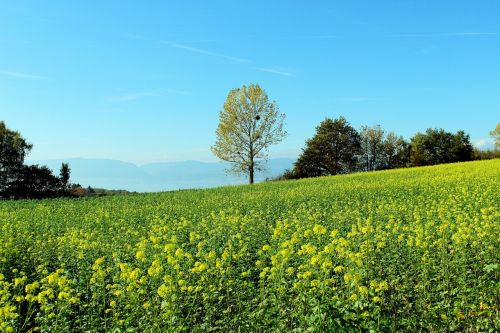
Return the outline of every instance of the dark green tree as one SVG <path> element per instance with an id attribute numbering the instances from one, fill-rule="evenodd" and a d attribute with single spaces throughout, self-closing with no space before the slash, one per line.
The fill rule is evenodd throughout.
<path id="1" fill-rule="evenodd" d="M 348 173 L 356 170 L 361 147 L 360 136 L 358 132 L 349 124 L 345 118 L 341 116 L 337 119 L 333 119 L 327 118 L 317 127 L 315 136 L 307 141 L 304 149 L 294 166 L 294 173 L 299 177 L 310 177 Z"/>
<path id="2" fill-rule="evenodd" d="M 17 199 L 28 198 L 38 199 L 56 197 L 60 195 L 60 180 L 58 177 L 54 176 L 51 170 L 45 166 L 31 165 L 29 166 L 22 166 L 16 173 L 16 175 L 7 188 L 6 191 L 7 196 Z"/>
<path id="3" fill-rule="evenodd" d="M 10 183 L 15 180 L 16 176 L 21 170 L 23 166 L 24 160 L 27 155 L 32 148 L 32 145 L 27 142 L 20 134 L 19 132 L 8 129 L 3 121 L 0 121 L 0 195 L 5 192 Z"/>
<path id="4" fill-rule="evenodd" d="M 70 186 L 69 179 L 70 181 L 70 169 L 69 164 L 66 163 L 62 163 L 60 170 L 60 174 L 59 178 L 61 183 L 61 191 L 64 193 L 68 193 Z"/>
<path id="5" fill-rule="evenodd" d="M 410 157 L 410 162 L 412 166 L 421 166 L 455 162 L 468 161 L 473 159 L 473 148 L 470 142 L 469 136 L 462 131 L 459 131 L 455 134 L 447 132 L 442 129 L 434 129 L 428 128 L 425 133 L 418 133 L 414 135 L 411 140 Z"/>
<path id="6" fill-rule="evenodd" d="M 63 163 L 61 169 L 60 178 L 55 176 L 50 169 L 44 166 L 32 165 L 28 166 L 24 165 L 24 161 L 32 146 L 18 132 L 8 129 L 3 121 L 0 121 L 0 196 L 10 198 L 42 198 L 53 197 L 69 194 L 69 182 L 70 172 L 69 165 Z"/>

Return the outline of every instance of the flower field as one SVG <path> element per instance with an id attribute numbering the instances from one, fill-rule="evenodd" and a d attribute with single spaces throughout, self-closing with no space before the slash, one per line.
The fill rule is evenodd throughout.
<path id="1" fill-rule="evenodd" d="M 498 160 L 473 162 L 244 186 L 74 200 L 68 199 L 0 202 L 0 332 L 105 332 L 180 332 L 239 331 L 243 332 L 292 331 L 380 331 L 387 332 L 432 331 L 491 332 L 500 330 L 500 164 Z"/>

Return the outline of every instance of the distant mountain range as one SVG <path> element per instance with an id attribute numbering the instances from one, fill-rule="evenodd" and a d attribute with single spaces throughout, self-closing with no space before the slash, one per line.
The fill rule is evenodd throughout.
<path id="1" fill-rule="evenodd" d="M 47 160 L 28 161 L 28 164 L 44 165 L 53 170 L 55 174 L 59 173 L 61 163 L 69 163 L 71 171 L 71 182 L 80 184 L 85 187 L 90 186 L 97 188 L 116 189 L 143 192 L 154 192 L 181 189 L 214 187 L 228 185 L 244 184 L 248 181 L 245 177 L 228 174 L 224 171 L 230 165 L 224 162 L 212 163 L 192 161 L 152 163 L 139 166 L 134 164 L 117 160 L 99 159 L 73 158 L 69 159 Z M 281 175 L 286 168 L 291 168 L 295 160 L 291 158 L 278 158 L 267 161 L 267 170 L 256 175 L 256 182 Z"/>

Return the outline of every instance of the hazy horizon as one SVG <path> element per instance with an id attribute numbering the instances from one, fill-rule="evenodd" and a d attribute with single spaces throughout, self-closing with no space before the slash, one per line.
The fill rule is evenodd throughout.
<path id="1" fill-rule="evenodd" d="M 70 181 L 74 184 L 79 184 L 84 187 L 103 188 L 117 190 L 125 190 L 143 192 L 153 192 L 182 189 L 218 187 L 228 185 L 237 185 L 249 183 L 246 175 L 237 175 L 226 172 L 230 165 L 226 162 L 206 162 L 189 160 L 174 162 L 161 162 L 139 165 L 129 162 L 111 159 L 72 158 L 67 159 L 35 160 L 27 160 L 27 165 L 36 164 L 46 166 L 58 175 L 62 163 L 68 163 L 71 171 Z M 267 178 L 273 178 L 281 175 L 286 169 L 290 169 L 295 159 L 291 158 L 277 158 L 268 160 L 267 169 L 263 172 L 256 172 L 256 182 L 263 181 Z"/>

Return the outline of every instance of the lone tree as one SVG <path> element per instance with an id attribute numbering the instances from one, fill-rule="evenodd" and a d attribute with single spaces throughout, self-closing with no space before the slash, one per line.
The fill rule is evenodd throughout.
<path id="1" fill-rule="evenodd" d="M 263 162 L 268 159 L 267 151 L 268 147 L 281 141 L 287 134 L 284 128 L 285 115 L 280 112 L 275 101 L 269 101 L 267 93 L 257 84 L 251 84 L 230 90 L 219 117 L 219 124 L 216 132 L 217 138 L 215 143 L 211 148 L 212 152 L 219 158 L 233 164 L 229 171 L 248 174 L 250 184 L 254 184 L 254 173 L 263 169 Z"/>

